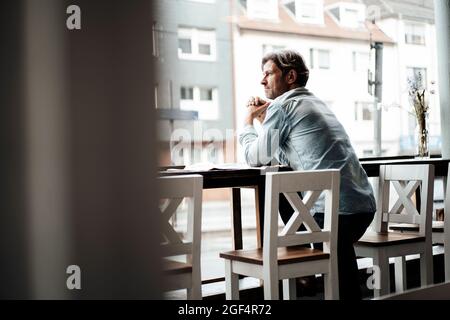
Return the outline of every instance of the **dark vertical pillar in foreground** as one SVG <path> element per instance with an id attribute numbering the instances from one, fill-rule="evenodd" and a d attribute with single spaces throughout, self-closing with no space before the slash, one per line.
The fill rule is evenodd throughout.
<path id="1" fill-rule="evenodd" d="M 2 159 L 2 202 L 0 228 L 1 251 L 0 292 L 2 298 L 159 298 L 158 216 L 154 179 L 154 169 L 156 156 L 153 95 L 152 42 L 152 2 L 145 0 L 122 1 L 118 0 L 83 0 L 73 1 L 47 0 L 2 1 L 2 31 L 7 30 L 5 47 L 2 40 L 2 72 L 1 131 L 2 147 L 9 155 Z M 73 4 L 81 8 L 81 30 L 67 30 L 66 25 L 66 7 Z M 66 267 L 77 264 L 81 269 L 81 290 L 68 290 L 66 286 Z"/>
<path id="2" fill-rule="evenodd" d="M 24 185 L 25 174 L 24 169 L 25 154 L 24 141 L 24 122 L 23 71 L 23 45 L 21 37 L 23 33 L 23 13 L 24 7 L 22 1 L 2 1 L 0 5 L 0 41 L 1 45 L 0 54 L 0 146 L 1 150 L 0 161 L 0 247 L 0 299 L 11 298 L 28 298 L 30 291 L 28 269 L 27 233 L 25 204 L 26 200 Z"/>

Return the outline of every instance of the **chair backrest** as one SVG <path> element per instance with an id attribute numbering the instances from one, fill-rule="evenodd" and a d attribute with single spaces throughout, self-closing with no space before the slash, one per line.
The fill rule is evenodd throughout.
<path id="1" fill-rule="evenodd" d="M 423 236 L 431 235 L 432 225 L 433 194 L 434 188 L 434 165 L 422 164 L 424 165 L 386 165 L 380 166 L 380 171 L 379 194 L 377 206 L 376 223 L 376 232 L 387 232 L 389 222 L 400 223 L 413 223 L 419 225 L 419 234 Z M 420 186 L 420 213 L 417 209 L 411 198 Z M 398 199 L 391 207 L 390 202 L 390 190 L 391 182 L 398 196 Z"/>
<path id="2" fill-rule="evenodd" d="M 450 255 L 449 251 L 450 245 L 450 238 L 449 234 L 450 230 L 450 164 L 449 162 L 446 181 L 446 185 L 444 187 L 444 200 L 445 198 L 444 209 L 444 245 L 447 250 L 444 255 L 445 263 L 444 261 L 445 271 L 445 277 L 446 281 L 450 281 Z"/>
<path id="3" fill-rule="evenodd" d="M 203 178 L 201 175 L 186 175 L 182 176 L 171 176 L 158 178 L 160 200 L 165 198 L 166 202 L 161 209 L 162 215 L 162 224 L 161 231 L 163 239 L 162 248 L 162 253 L 164 257 L 182 255 L 186 255 L 187 262 L 194 264 L 200 263 L 201 221 L 202 200 Z M 187 231 L 186 236 L 183 240 L 170 223 L 172 216 L 176 213 L 177 209 L 185 198 L 187 201 Z"/>
<path id="4" fill-rule="evenodd" d="M 444 215 L 447 214 L 448 217 L 450 217 L 450 162 L 448 166 L 448 171 L 446 179 L 446 184 L 444 187 Z M 444 216 L 444 221 L 445 221 L 445 217 Z"/>
<path id="5" fill-rule="evenodd" d="M 265 209 L 264 232 L 263 259 L 276 260 L 278 247 L 285 247 L 322 242 L 324 245 L 324 252 L 336 252 L 337 246 L 338 210 L 339 204 L 340 170 L 331 170 L 303 171 L 272 173 L 268 173 L 266 179 L 266 190 Z M 282 192 L 295 211 L 294 213 L 279 235 L 278 231 L 278 218 L 279 196 Z M 319 227 L 309 211 L 323 192 L 325 193 L 324 224 L 323 230 Z M 302 224 L 306 227 L 307 231 L 297 231 Z M 303 200 L 299 197 L 298 192 L 306 192 Z"/>

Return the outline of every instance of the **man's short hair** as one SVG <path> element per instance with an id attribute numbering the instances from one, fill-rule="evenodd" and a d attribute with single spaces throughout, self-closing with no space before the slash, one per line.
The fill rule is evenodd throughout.
<path id="1" fill-rule="evenodd" d="M 273 61 L 282 72 L 283 75 L 285 75 L 291 70 L 295 70 L 297 73 L 297 83 L 302 87 L 304 87 L 308 81 L 309 77 L 309 70 L 306 65 L 302 56 L 298 52 L 291 50 L 283 50 L 281 51 L 271 52 L 265 55 L 262 60 L 262 68 L 269 60 Z"/>

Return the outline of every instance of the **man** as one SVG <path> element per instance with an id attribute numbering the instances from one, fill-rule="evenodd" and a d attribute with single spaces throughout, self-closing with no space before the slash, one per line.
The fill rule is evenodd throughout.
<path id="1" fill-rule="evenodd" d="M 265 165 L 275 158 L 282 164 L 288 165 L 295 170 L 340 169 L 341 175 L 339 210 L 338 245 L 339 290 L 341 299 L 361 299 L 361 294 L 359 284 L 358 271 L 353 244 L 363 235 L 373 218 L 376 207 L 372 189 L 365 172 L 361 166 L 344 129 L 328 106 L 305 88 L 309 77 L 309 72 L 301 55 L 293 51 L 283 51 L 267 54 L 262 61 L 263 77 L 261 83 L 264 87 L 266 98 L 275 100 L 267 102 L 258 97 L 251 98 L 247 106 L 247 114 L 245 118 L 245 126 L 240 136 L 240 142 L 244 148 L 246 160 L 252 166 Z M 311 212 L 319 225 L 323 226 L 323 197 L 321 197 Z M 287 222 L 293 211 L 284 199 L 280 198 L 280 213 L 283 221 Z M 255 118 L 262 122 L 262 130 L 258 133 L 252 125 Z"/>

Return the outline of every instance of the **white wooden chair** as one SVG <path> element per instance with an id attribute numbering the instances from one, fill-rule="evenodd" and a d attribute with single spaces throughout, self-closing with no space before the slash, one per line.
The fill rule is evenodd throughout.
<path id="1" fill-rule="evenodd" d="M 420 261 L 421 281 L 422 285 L 429 285 L 433 283 L 432 225 L 433 192 L 434 184 L 434 165 L 389 165 L 380 167 L 378 200 L 375 218 L 375 230 L 366 232 L 363 236 L 355 245 L 356 254 L 360 257 L 373 257 L 373 265 L 379 267 L 379 282 L 375 281 L 379 286 L 374 288 L 374 297 L 390 294 L 389 257 L 395 257 L 395 279 L 396 289 L 399 293 L 405 289 L 406 280 L 405 255 L 420 254 Z M 399 223 L 418 224 L 419 228 L 418 232 L 400 232 L 393 230 L 389 230 L 389 223 Z M 421 203 L 420 214 L 410 199 L 420 185 Z M 399 197 L 392 207 L 389 202 L 390 184 L 392 183 Z"/>
<path id="2" fill-rule="evenodd" d="M 444 245 L 445 240 L 444 225 L 444 221 L 438 221 L 439 219 L 432 221 L 432 245 Z M 388 229 L 392 230 L 404 232 L 419 232 L 419 224 L 415 223 L 401 223 L 399 224 L 390 224 Z M 446 199 L 446 189 L 447 177 L 443 177 L 444 195 L 444 202 Z M 442 209 L 443 210 L 446 208 Z"/>
<path id="3" fill-rule="evenodd" d="M 444 221 L 432 221 L 432 244 L 435 245 L 443 245 L 444 243 Z M 401 223 L 399 224 L 391 224 L 389 225 L 389 229 L 394 231 L 414 233 L 415 232 L 419 232 L 420 229 L 419 224 L 415 223 Z"/>
<path id="4" fill-rule="evenodd" d="M 444 255 L 445 259 L 444 263 L 445 269 L 445 280 L 450 282 L 450 164 L 449 162 L 448 173 L 446 179 L 444 179 L 444 215 L 445 213 L 444 220 Z"/>
<path id="5" fill-rule="evenodd" d="M 166 202 L 162 209 L 163 221 L 162 231 L 163 241 L 162 245 L 163 261 L 164 291 L 187 288 L 187 299 L 202 300 L 201 283 L 201 269 L 200 265 L 201 241 L 201 220 L 202 200 L 203 178 L 201 175 L 188 175 L 186 176 L 171 176 L 158 178 L 160 193 L 160 198 L 166 200 Z M 170 222 L 171 218 L 175 213 L 177 209 L 185 198 L 188 204 L 187 221 L 187 233 L 184 239 L 176 232 Z M 182 262 L 169 258 L 177 256 L 183 257 L 186 260 Z"/>
<path id="6" fill-rule="evenodd" d="M 295 298 L 295 278 L 309 275 L 324 274 L 325 284 L 325 299 L 339 299 L 337 264 L 337 245 L 339 190 L 340 174 L 339 170 L 321 170 L 316 171 L 268 173 L 266 177 L 266 187 L 263 248 L 251 250 L 239 250 L 221 253 L 220 256 L 225 259 L 226 299 L 239 299 L 239 287 L 238 274 L 262 279 L 264 284 L 264 299 L 279 299 L 278 281 L 283 278 L 283 295 L 285 299 Z M 279 193 L 284 194 L 295 211 L 283 230 L 279 233 L 278 223 Z M 325 205 L 324 228 L 320 229 L 310 212 L 310 210 L 323 190 L 325 194 Z M 323 251 L 302 246 L 311 243 L 323 243 Z M 296 232 L 303 223 L 308 231 Z M 297 192 L 307 192 L 302 201 Z"/>

